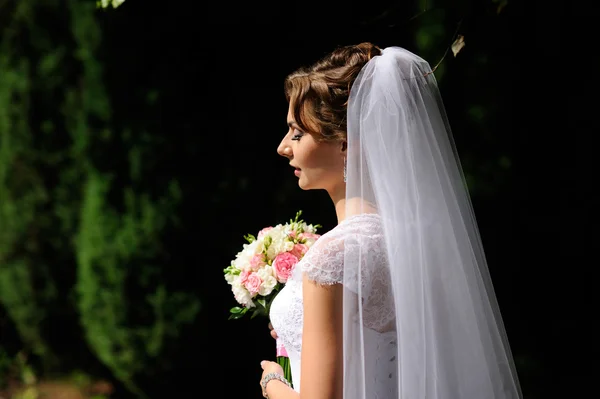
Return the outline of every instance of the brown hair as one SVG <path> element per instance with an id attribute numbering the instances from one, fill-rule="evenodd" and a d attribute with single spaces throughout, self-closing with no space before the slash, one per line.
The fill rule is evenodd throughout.
<path id="1" fill-rule="evenodd" d="M 368 42 L 360 43 L 361 44 L 340 47 L 314 64 L 310 67 L 301 68 L 287 76 L 285 80 L 285 96 L 291 107 L 292 116 L 302 131 L 314 134 L 316 139 L 320 141 L 346 141 L 346 112 L 351 86 L 365 64 L 373 57 L 382 53 L 380 48 Z"/>

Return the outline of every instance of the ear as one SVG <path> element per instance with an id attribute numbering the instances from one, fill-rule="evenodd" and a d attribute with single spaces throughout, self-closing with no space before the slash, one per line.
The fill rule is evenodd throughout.
<path id="1" fill-rule="evenodd" d="M 346 152 L 347 148 L 347 140 L 346 142 L 345 140 L 341 142 L 342 147 L 341 150 L 344 154 Z"/>

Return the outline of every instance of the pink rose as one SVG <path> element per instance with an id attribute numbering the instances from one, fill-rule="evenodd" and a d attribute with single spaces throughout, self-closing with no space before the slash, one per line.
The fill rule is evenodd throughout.
<path id="1" fill-rule="evenodd" d="M 284 252 L 276 256 L 274 260 L 272 265 L 277 279 L 280 283 L 286 283 L 288 279 L 291 275 L 295 265 L 298 261 L 298 257 L 289 252 Z"/>
<path id="2" fill-rule="evenodd" d="M 245 285 L 245 284 L 248 279 L 248 277 L 251 273 L 251 271 L 245 270 L 243 270 L 240 274 L 240 284 Z"/>
<path id="3" fill-rule="evenodd" d="M 262 280 L 258 275 L 257 273 L 253 272 L 248 275 L 244 284 L 245 287 L 251 294 L 253 296 L 259 292 L 260 286 L 262 284 Z"/>
<path id="4" fill-rule="evenodd" d="M 250 263 L 250 267 L 252 271 L 256 271 L 260 269 L 262 266 L 266 265 L 263 254 L 256 254 L 251 258 Z"/>
<path id="5" fill-rule="evenodd" d="M 293 249 L 289 252 L 298 258 L 299 259 L 300 259 L 304 256 L 308 249 L 308 246 L 304 244 L 302 244 L 298 243 L 300 244 L 295 244 Z"/>
<path id="6" fill-rule="evenodd" d="M 263 237 L 266 233 L 272 229 L 274 228 L 272 227 L 264 227 L 258 234 L 257 240 Z"/>

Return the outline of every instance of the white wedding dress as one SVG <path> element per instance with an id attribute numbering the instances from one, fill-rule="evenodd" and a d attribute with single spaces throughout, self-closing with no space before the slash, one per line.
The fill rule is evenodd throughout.
<path id="1" fill-rule="evenodd" d="M 300 369 L 302 348 L 303 309 L 302 286 L 303 273 L 318 283 L 327 285 L 344 282 L 344 256 L 360 256 L 367 267 L 363 269 L 360 277 L 363 301 L 362 317 L 364 321 L 363 332 L 367 378 L 375 382 L 368 385 L 373 392 L 365 392 L 368 398 L 388 398 L 397 397 L 397 368 L 396 349 L 395 316 L 389 279 L 389 268 L 381 228 L 380 217 L 375 214 L 361 214 L 348 217 L 334 228 L 320 237 L 296 266 L 291 277 L 272 303 L 270 313 L 271 322 L 289 356 L 292 374 L 292 381 L 294 389 L 299 392 L 301 377 Z M 346 287 L 354 293 L 358 292 L 358 276 L 346 276 Z"/>

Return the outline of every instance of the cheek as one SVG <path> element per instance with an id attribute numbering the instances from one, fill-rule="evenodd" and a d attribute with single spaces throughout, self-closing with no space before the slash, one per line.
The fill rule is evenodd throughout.
<path id="1" fill-rule="evenodd" d="M 324 169 L 328 170 L 330 169 L 334 169 L 338 166 L 339 160 L 337 154 L 333 152 L 330 148 L 316 145 L 307 146 L 301 155 L 302 164 L 303 164 L 305 168 Z"/>

